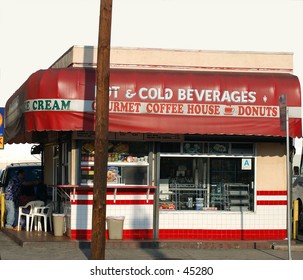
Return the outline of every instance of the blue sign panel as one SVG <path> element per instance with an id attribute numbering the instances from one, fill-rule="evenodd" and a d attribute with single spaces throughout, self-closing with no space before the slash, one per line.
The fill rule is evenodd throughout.
<path id="1" fill-rule="evenodd" d="M 5 108 L 1 107 L 3 108 L 0 108 L 0 136 L 3 136 L 4 134 L 4 112 Z"/>

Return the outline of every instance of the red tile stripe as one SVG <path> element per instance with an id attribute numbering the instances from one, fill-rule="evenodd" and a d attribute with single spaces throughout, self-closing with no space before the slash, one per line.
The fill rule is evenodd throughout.
<path id="1" fill-rule="evenodd" d="M 257 205 L 264 205 L 262 206 L 267 205 L 287 205 L 287 200 L 270 200 L 266 201 L 258 200 L 257 203 Z"/>
<path id="2" fill-rule="evenodd" d="M 279 190 L 281 191 L 270 191 L 266 190 L 268 191 L 257 191 L 257 196 L 268 196 L 273 195 L 271 196 L 283 195 L 287 195 L 287 191 Z M 130 191 L 120 190 L 119 188 L 119 193 L 122 192 L 124 193 L 122 194 L 137 194 L 146 193 L 146 191 Z M 76 191 L 76 195 L 93 195 L 93 191 L 77 190 Z M 152 188 L 150 191 L 150 194 L 153 194 L 154 192 L 154 190 Z M 110 194 L 114 192 L 113 191 L 109 191 L 109 190 L 106 192 Z"/>
<path id="3" fill-rule="evenodd" d="M 258 197 L 260 198 L 263 196 L 287 196 L 287 191 L 283 191 L 285 190 L 281 191 L 257 191 L 257 205 L 261 206 L 265 206 L 282 205 L 287 205 L 287 201 L 286 197 L 284 200 L 259 200 Z"/>
<path id="4" fill-rule="evenodd" d="M 151 229 L 139 229 L 137 230 L 123 230 L 123 239 L 140 239 L 138 240 L 147 239 L 153 239 L 153 230 Z M 91 240 L 92 234 L 92 230 L 71 230 L 70 234 L 70 238 L 74 240 Z M 108 230 L 106 230 L 106 239 L 108 239 Z"/>
<path id="5" fill-rule="evenodd" d="M 159 239 L 194 239 L 215 240 L 265 240 L 272 239 L 276 240 L 285 239 L 287 235 L 286 229 L 281 230 L 271 229 L 262 230 L 258 229 L 254 230 L 230 230 L 227 229 L 223 230 L 159 230 Z"/>
<path id="6" fill-rule="evenodd" d="M 118 189 L 117 192 L 117 194 L 128 195 L 146 195 L 146 190 L 136 190 L 122 189 Z M 93 192 L 91 191 L 85 191 L 77 190 L 75 193 L 75 195 L 93 195 Z M 106 194 L 107 193 L 109 195 L 114 194 L 114 191 L 112 190 L 107 190 Z M 154 194 L 154 190 L 152 189 L 151 188 L 149 194 L 152 195 Z"/>
<path id="7" fill-rule="evenodd" d="M 170 229 L 160 230 L 159 231 L 159 240 L 170 240 L 168 239 L 180 240 L 188 239 L 189 240 L 222 240 L 284 240 L 287 236 L 287 229 L 270 229 L 262 230 L 258 229 L 254 230 L 207 230 L 177 229 L 178 230 Z M 133 229 L 131 230 L 123 230 L 123 239 L 153 239 L 153 229 Z M 71 234 L 70 238 L 76 240 L 91 240 L 92 230 L 71 230 Z M 106 231 L 106 237 L 108 240 L 108 231 Z"/>
<path id="8" fill-rule="evenodd" d="M 106 205 L 147 205 L 145 204 L 150 205 L 154 204 L 154 201 L 151 199 L 150 198 L 147 202 L 146 198 L 145 200 L 140 199 L 142 200 L 115 200 L 117 201 L 112 200 L 108 200 L 106 201 Z M 72 199 L 71 204 L 74 205 L 93 205 L 93 200 L 77 200 L 73 201 Z"/>
<path id="9" fill-rule="evenodd" d="M 285 196 L 287 195 L 287 191 L 286 190 L 284 191 L 257 191 L 257 196 Z"/>

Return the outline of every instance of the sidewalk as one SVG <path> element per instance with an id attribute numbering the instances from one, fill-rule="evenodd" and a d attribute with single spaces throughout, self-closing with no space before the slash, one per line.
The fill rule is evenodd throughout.
<path id="1" fill-rule="evenodd" d="M 288 249 L 287 242 L 282 241 L 280 244 L 271 244 L 271 242 L 240 242 L 228 242 L 166 241 L 157 242 L 153 241 L 148 242 L 132 241 L 123 240 L 119 241 L 110 240 L 106 242 L 105 257 L 106 260 L 288 260 Z M 79 242 L 71 240 L 65 236 L 57 238 L 50 234 L 41 232 L 31 233 L 23 231 L 21 232 L 2 230 L 0 233 L 0 260 L 90 260 L 91 251 L 89 242 Z M 303 244 L 291 244 L 292 251 L 291 256 L 293 260 L 303 260 Z M 35 242 L 30 241 L 34 233 L 40 236 L 34 236 Z"/>

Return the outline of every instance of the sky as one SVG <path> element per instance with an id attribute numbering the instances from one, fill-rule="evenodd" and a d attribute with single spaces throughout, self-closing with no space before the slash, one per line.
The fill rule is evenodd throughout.
<path id="1" fill-rule="evenodd" d="M 245 51 L 270 52 L 291 52 L 294 56 L 294 74 L 298 76 L 303 86 L 303 0 L 256 0 L 252 1 L 246 0 L 239 1 L 219 0 L 206 1 L 202 0 L 113 0 L 111 43 L 111 47 L 135 47 L 192 50 Z M 100 0 L 0 0 L 0 107 L 4 107 L 7 100 L 27 79 L 33 73 L 40 69 L 46 69 L 73 45 L 84 45 L 97 46 L 100 5 Z M 5 145 L 4 150 L 0 150 L 0 159 L 13 157 L 12 148 L 21 157 L 22 153 L 29 154 L 30 147 L 18 145 Z"/>

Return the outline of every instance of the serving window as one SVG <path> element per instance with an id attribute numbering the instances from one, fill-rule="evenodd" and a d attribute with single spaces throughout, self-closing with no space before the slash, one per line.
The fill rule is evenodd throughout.
<path id="1" fill-rule="evenodd" d="M 132 142 L 110 141 L 108 145 L 108 156 L 107 179 L 107 185 L 149 185 L 149 147 L 147 142 Z M 80 142 L 81 147 L 80 180 L 80 185 L 93 185 L 94 173 L 94 158 L 95 150 L 93 141 Z"/>
<path id="2" fill-rule="evenodd" d="M 255 172 L 254 145 L 250 143 L 239 144 L 227 143 L 184 143 L 179 147 L 182 152 L 176 153 L 166 153 L 161 151 L 160 160 L 159 199 L 160 210 L 171 210 L 226 211 L 253 211 L 254 207 L 254 177 Z"/>

